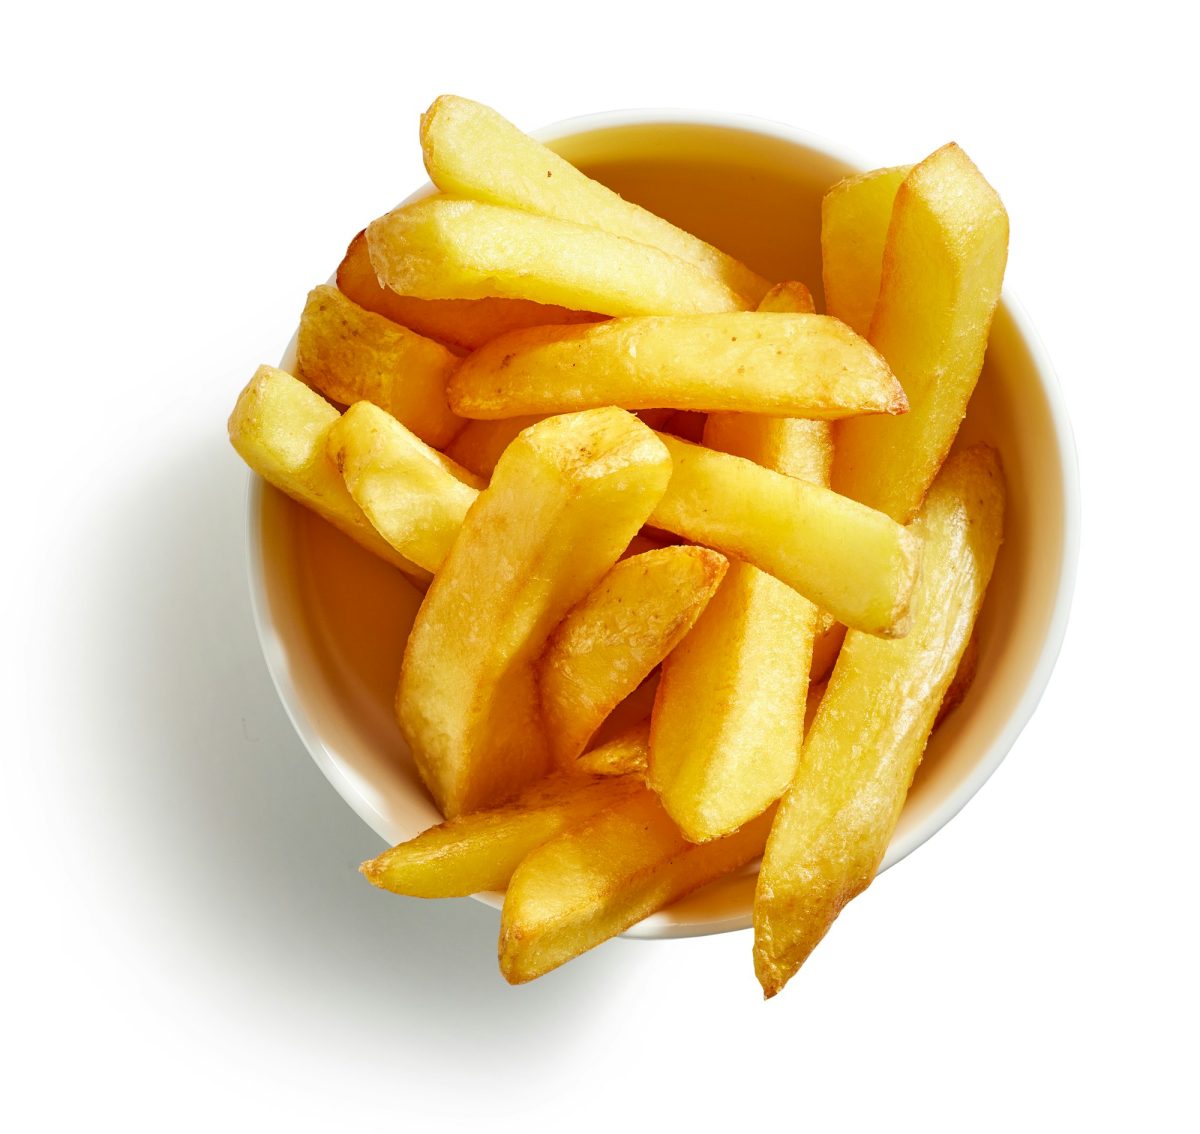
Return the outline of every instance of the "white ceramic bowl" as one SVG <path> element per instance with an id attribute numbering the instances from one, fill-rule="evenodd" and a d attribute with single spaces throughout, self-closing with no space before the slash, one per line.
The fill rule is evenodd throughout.
<path id="1" fill-rule="evenodd" d="M 980 623 L 980 669 L 965 701 L 934 734 L 883 864 L 884 870 L 918 847 L 961 809 L 999 764 L 1030 717 L 1048 681 L 1064 635 L 1076 564 L 1079 529 L 1077 463 L 1070 427 L 1054 374 L 1025 315 L 1007 293 L 995 317 L 986 364 L 958 442 L 989 440 L 1002 454 L 1009 490 L 1005 540 Z M 283 703 L 307 749 L 344 800 L 390 845 L 439 821 L 392 717 L 392 702 L 405 640 L 420 598 L 399 574 L 254 477 L 249 494 L 249 565 L 254 608 L 263 650 Z M 538 135 L 569 160 L 627 196 L 735 255 L 770 279 L 803 279 L 820 297 L 819 210 L 822 193 L 834 182 L 865 167 L 824 143 L 786 126 L 758 120 L 674 111 L 627 111 L 570 120 Z M 713 884 L 638 924 L 627 935 L 641 937 L 692 936 L 749 926 L 754 868 Z M 281 363 L 287 369 L 294 360 L 294 342 Z M 478 896 L 496 906 L 500 895 Z"/>

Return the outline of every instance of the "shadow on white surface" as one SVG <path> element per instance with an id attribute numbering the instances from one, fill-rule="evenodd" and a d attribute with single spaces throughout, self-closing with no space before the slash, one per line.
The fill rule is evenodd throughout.
<path id="1" fill-rule="evenodd" d="M 187 987 L 213 1011 L 228 1014 L 243 1026 L 277 1027 L 302 1042 L 328 1043 L 329 1034 L 375 1045 L 419 1027 L 433 1049 L 452 1040 L 456 1050 L 488 1049 L 493 1060 L 520 1059 L 523 1036 L 564 1039 L 639 946 L 616 942 L 529 987 L 509 989 L 495 968 L 496 912 L 468 899 L 435 903 L 386 895 L 358 878 L 356 864 L 382 849 L 378 840 L 327 784 L 290 728 L 266 671 L 252 624 L 244 566 L 244 471 L 218 434 L 202 443 L 161 446 L 153 477 L 130 477 L 94 508 L 87 562 L 73 566 L 57 638 L 74 642 L 75 687 L 85 691 L 77 713 L 60 722 L 63 784 L 80 840 L 93 856 L 96 895 L 169 988 Z"/>

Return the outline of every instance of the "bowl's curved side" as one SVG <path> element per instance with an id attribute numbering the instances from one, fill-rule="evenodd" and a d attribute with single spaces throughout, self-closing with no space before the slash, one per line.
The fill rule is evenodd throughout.
<path id="1" fill-rule="evenodd" d="M 984 373 L 964 425 L 962 441 L 989 440 L 1001 450 L 1010 486 L 1009 529 L 981 624 L 981 668 L 965 702 L 935 734 L 881 870 L 911 853 L 958 812 L 998 766 L 1035 709 L 1050 676 L 1065 632 L 1078 554 L 1080 520 L 1077 460 L 1065 406 L 1049 361 L 1020 305 L 1007 292 L 997 315 Z M 404 644 L 421 596 L 403 577 L 252 476 L 248 497 L 248 568 L 255 621 L 272 680 L 297 733 L 335 790 L 383 840 L 397 843 L 441 819 L 419 781 L 391 713 L 391 702 Z M 804 278 L 820 296 L 819 199 L 830 183 L 865 166 L 853 156 L 799 130 L 759 119 L 667 110 L 618 112 L 573 119 L 548 127 L 536 135 L 586 171 L 746 261 L 769 278 Z M 628 931 L 626 936 L 662 938 L 722 932 L 749 926 L 755 871 L 753 865 L 659 912 Z M 294 338 L 280 363 L 287 370 L 294 364 Z M 480 893 L 479 900 L 498 907 L 502 895 Z"/>

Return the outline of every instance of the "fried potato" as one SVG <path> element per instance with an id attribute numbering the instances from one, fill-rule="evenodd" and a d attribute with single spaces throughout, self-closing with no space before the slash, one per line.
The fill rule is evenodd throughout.
<path id="1" fill-rule="evenodd" d="M 500 334 L 527 327 L 554 324 L 568 324 L 597 321 L 600 315 L 518 299 L 487 298 L 477 299 L 423 299 L 397 293 L 380 285 L 370 261 L 365 230 L 354 237 L 336 273 L 337 288 L 346 296 L 361 307 L 374 312 L 461 353 L 470 352 Z"/>
<path id="2" fill-rule="evenodd" d="M 881 266 L 895 196 L 911 165 L 877 170 L 845 179 L 826 192 L 821 204 L 821 243 L 823 283 L 827 313 L 840 319 L 862 335 L 867 336 L 880 288 Z"/>
<path id="3" fill-rule="evenodd" d="M 759 873 L 754 908 L 756 973 L 768 998 L 778 992 L 804 961 L 847 902 L 870 884 L 884 855 L 941 704 L 973 629 L 1001 540 L 1004 504 L 1003 477 L 996 452 L 982 445 L 951 457 L 935 482 L 913 527 L 925 544 L 924 565 L 916 599 L 914 624 L 907 638 L 892 642 L 850 631 L 805 743 L 798 775 L 781 802 Z"/>
<path id="4" fill-rule="evenodd" d="M 735 562 L 692 630 L 664 661 L 652 719 L 647 781 L 685 836 L 693 842 L 705 842 L 731 833 L 775 802 L 785 792 L 799 761 L 816 607 L 776 578 L 746 563 Z"/>
<path id="5" fill-rule="evenodd" d="M 534 664 L 553 628 L 616 562 L 664 491 L 672 470 L 669 455 L 651 430 L 623 410 L 609 408 L 553 418 L 526 429 L 504 452 L 488 487 L 473 504 L 418 613 L 405 652 L 396 704 L 398 721 L 423 778 L 447 818 L 503 800 L 547 770 L 549 753 L 540 718 Z"/>
<path id="6" fill-rule="evenodd" d="M 269 483 L 312 510 L 376 555 L 397 567 L 419 583 L 429 582 L 429 573 L 394 550 L 378 533 L 348 492 L 337 469 L 327 456 L 327 436 L 340 414 L 318 394 L 290 374 L 269 366 L 260 366 L 240 395 L 228 422 L 230 442 L 249 467 Z"/>
<path id="7" fill-rule="evenodd" d="M 447 407 L 445 383 L 460 361 L 448 349 L 353 303 L 334 287 L 324 285 L 311 290 L 301 318 L 297 346 L 297 376 L 331 400 L 347 405 L 365 399 L 384 409 L 423 440 L 436 447 L 445 446 L 464 423 Z"/>
<path id="8" fill-rule="evenodd" d="M 645 917 L 699 887 L 750 862 L 762 852 L 773 812 L 758 818 L 730 837 L 701 845 L 687 843 L 652 792 L 639 792 L 543 844 L 522 862 L 511 878 L 502 910 L 499 949 L 501 972 L 510 983 L 522 983 L 536 978 L 633 925 Z"/>
<path id="9" fill-rule="evenodd" d="M 906 631 L 909 603 L 920 564 L 920 540 L 887 517 L 820 486 L 767 470 L 750 461 L 659 434 L 671 455 L 674 467 L 669 488 L 650 517 L 651 525 L 744 560 L 775 576 L 846 624 L 874 634 L 897 637 Z"/>
<path id="10" fill-rule="evenodd" d="M 376 529 L 398 553 L 433 573 L 441 567 L 468 510 L 487 483 L 424 443 L 397 420 L 368 401 L 353 404 L 328 430 L 328 454 L 340 472 L 352 497 Z"/>
<path id="11" fill-rule="evenodd" d="M 818 682 L 824 680 L 832 670 L 845 638 L 846 627 L 827 612 L 820 612 L 814 638 L 810 676 L 810 682 Z"/>
<path id="12" fill-rule="evenodd" d="M 709 412 L 721 410 L 830 419 L 865 413 L 904 413 L 904 392 L 881 358 L 864 340 L 835 319 L 813 314 L 736 312 L 716 315 L 630 317 L 587 326 L 534 328 L 501 336 L 465 359 L 449 384 L 448 397 L 456 414 L 485 420 L 534 413 L 559 413 L 611 404 L 630 409 L 671 408 Z"/>
<path id="13" fill-rule="evenodd" d="M 769 283 L 729 256 L 621 196 L 587 176 L 486 106 L 457 96 L 442 95 L 421 118 L 421 139 L 426 168 L 434 185 L 447 193 L 596 227 L 611 234 L 657 248 L 694 265 L 743 297 L 746 306 L 753 306 L 769 288 Z"/>
<path id="14" fill-rule="evenodd" d="M 577 825 L 641 789 L 638 778 L 612 775 L 594 780 L 578 776 L 555 775 L 535 783 L 510 804 L 448 820 L 362 864 L 360 871 L 374 886 L 401 894 L 424 898 L 468 896 L 482 891 L 504 890 L 517 866 L 530 852 L 564 830 Z"/>
<path id="15" fill-rule="evenodd" d="M 630 726 L 585 753 L 576 763 L 577 771 L 591 775 L 610 776 L 632 775 L 644 778 L 648 767 L 649 753 L 650 723 L 648 719 Z"/>
<path id="16" fill-rule="evenodd" d="M 525 415 L 516 417 L 489 421 L 469 421 L 445 449 L 446 455 L 460 465 L 481 477 L 490 477 L 502 453 L 522 430 L 544 419 L 544 415 Z"/>
<path id="17" fill-rule="evenodd" d="M 947 716 L 960 705 L 974 681 L 977 672 L 979 659 L 979 649 L 978 634 L 977 630 L 971 634 L 957 668 L 940 705 L 934 725 L 935 730 L 940 726 Z"/>
<path id="18" fill-rule="evenodd" d="M 608 315 L 684 314 L 743 310 L 746 304 L 738 295 L 693 265 L 654 248 L 584 225 L 479 202 L 435 197 L 404 206 L 371 223 L 367 230 L 371 262 L 381 283 L 398 292 L 430 299 L 476 299 L 492 296 L 525 299 Z"/>
<path id="19" fill-rule="evenodd" d="M 1008 218 L 999 197 L 960 148 L 950 143 L 914 167 L 897 192 L 885 248 L 879 297 L 871 323 L 870 339 L 888 360 L 910 399 L 910 413 L 901 421 L 855 420 L 837 431 L 833 487 L 905 524 L 912 518 L 952 443 L 981 370 L 994 309 L 999 299 L 1007 254 Z"/>
<path id="20" fill-rule="evenodd" d="M 761 312 L 798 313 L 816 313 L 816 307 L 810 289 L 800 281 L 784 281 L 773 286 L 763 297 L 758 304 L 756 309 Z"/>
<path id="21" fill-rule="evenodd" d="M 538 665 L 542 713 L 554 756 L 561 768 L 571 769 L 603 721 L 616 706 L 637 687 L 689 631 L 718 587 L 729 563 L 724 556 L 701 547 L 671 546 L 623 559 L 572 610 L 552 634 Z"/>

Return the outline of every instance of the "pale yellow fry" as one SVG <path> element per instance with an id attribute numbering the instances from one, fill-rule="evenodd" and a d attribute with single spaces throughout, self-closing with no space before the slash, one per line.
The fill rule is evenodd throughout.
<path id="1" fill-rule="evenodd" d="M 339 416 L 337 410 L 300 380 L 281 370 L 261 365 L 240 395 L 228 422 L 230 442 L 246 463 L 263 479 L 312 510 L 363 546 L 420 583 L 429 582 L 429 573 L 394 550 L 378 533 L 348 492 L 338 471 L 327 455 L 327 435 Z"/>
<path id="2" fill-rule="evenodd" d="M 760 300 L 756 309 L 761 312 L 798 313 L 816 313 L 816 307 L 811 291 L 805 284 L 799 281 L 784 281 L 773 286 Z"/>
<path id="3" fill-rule="evenodd" d="M 725 410 L 831 419 L 865 413 L 903 413 L 906 405 L 899 383 L 865 340 L 834 319 L 816 314 L 737 312 L 719 315 L 628 317 L 585 326 L 533 328 L 501 336 L 467 358 L 449 383 L 448 395 L 455 412 L 466 417 L 492 419 L 532 413 L 558 413 L 610 404 L 630 409 L 672 408 L 707 412 Z"/>
<path id="4" fill-rule="evenodd" d="M 896 193 L 912 166 L 903 166 L 877 170 L 845 179 L 828 190 L 822 200 L 821 213 L 822 274 L 827 313 L 842 320 L 860 334 L 867 336 L 879 291 L 883 254 Z"/>
<path id="5" fill-rule="evenodd" d="M 870 884 L 884 855 L 947 688 L 973 629 L 1001 540 L 1004 504 L 1003 478 L 996 452 L 982 445 L 952 457 L 935 482 L 913 527 L 925 543 L 924 566 L 916 600 L 914 625 L 906 639 L 889 642 L 850 630 L 806 741 L 797 776 L 781 803 L 759 874 L 754 908 L 756 972 L 767 996 L 775 995 L 798 969 L 846 903 Z"/>
<path id="6" fill-rule="evenodd" d="M 302 380 L 333 401 L 348 405 L 364 399 L 380 406 L 427 443 L 439 448 L 447 443 L 465 422 L 451 412 L 446 401 L 446 382 L 460 360 L 445 347 L 352 302 L 335 287 L 323 285 L 310 291 L 300 322 L 297 345 L 297 373 Z"/>
<path id="7" fill-rule="evenodd" d="M 426 168 L 434 184 L 445 192 L 593 226 L 643 244 L 652 246 L 692 263 L 744 297 L 747 307 L 757 302 L 768 289 L 769 283 L 728 255 L 631 202 L 587 176 L 488 107 L 458 96 L 444 95 L 435 100 L 421 120 L 421 138 Z"/>
<path id="8" fill-rule="evenodd" d="M 693 890 L 748 863 L 761 853 L 770 824 L 770 812 L 727 838 L 700 845 L 687 843 L 652 792 L 640 792 L 543 844 L 523 861 L 510 880 L 502 913 L 499 947 L 501 972 L 510 983 L 522 983 L 538 977 L 622 931 Z"/>
<path id="9" fill-rule="evenodd" d="M 370 261 L 365 230 L 355 235 L 336 274 L 337 288 L 358 305 L 462 353 L 470 352 L 500 334 L 524 327 L 560 323 L 590 322 L 600 318 L 594 314 L 517 299 L 490 298 L 478 299 L 425 299 L 399 294 L 380 285 Z"/>
<path id="10" fill-rule="evenodd" d="M 505 799 L 547 770 L 549 754 L 540 717 L 533 665 L 550 631 L 614 564 L 660 498 L 670 476 L 670 455 L 647 427 L 623 410 L 610 408 L 553 418 L 526 429 L 503 453 L 490 484 L 472 506 L 419 611 L 406 647 L 397 697 L 397 716 L 421 775 L 447 818 Z"/>
<path id="11" fill-rule="evenodd" d="M 632 775 L 644 777 L 648 766 L 650 727 L 650 720 L 643 720 L 625 729 L 610 739 L 586 752 L 577 762 L 577 771 L 591 775 L 615 776 Z"/>
<path id="12" fill-rule="evenodd" d="M 427 898 L 446 898 L 504 889 L 517 866 L 526 855 L 549 839 L 638 790 L 637 778 L 610 776 L 598 781 L 560 774 L 535 783 L 511 803 L 496 809 L 478 811 L 444 822 L 362 864 L 360 870 L 373 885 L 399 894 Z"/>
<path id="13" fill-rule="evenodd" d="M 351 495 L 380 534 L 398 552 L 432 573 L 440 568 L 469 509 L 486 482 L 427 445 L 395 419 L 371 403 L 363 401 L 352 406 L 330 428 L 327 442 L 329 455 L 340 472 Z"/>
<path id="14" fill-rule="evenodd" d="M 432 197 L 398 209 L 371 223 L 367 231 L 371 262 L 381 283 L 396 291 L 430 299 L 499 296 L 525 299 L 608 315 L 677 314 L 738 311 L 748 306 L 738 295 L 695 266 L 654 248 L 584 225 L 474 201 Z"/>
<path id="15" fill-rule="evenodd" d="M 908 395 L 911 410 L 902 421 L 854 420 L 837 430 L 833 485 L 839 491 L 906 523 L 911 519 L 950 448 L 981 370 L 995 306 L 999 300 L 1007 253 L 1008 219 L 999 197 L 962 150 L 951 143 L 914 167 L 897 191 L 885 249 L 880 290 L 869 337 L 888 360 Z"/>
<path id="16" fill-rule="evenodd" d="M 906 631 L 909 602 L 920 564 L 920 540 L 887 517 L 820 486 L 764 469 L 750 461 L 659 434 L 671 455 L 674 469 L 668 490 L 650 517 L 651 525 L 744 560 L 775 576 L 846 624 L 873 633 L 896 637 Z"/>
<path id="17" fill-rule="evenodd" d="M 542 711 L 553 754 L 561 767 L 570 770 L 604 720 L 626 696 L 630 695 L 688 632 L 717 589 L 729 563 L 724 556 L 707 549 L 689 546 L 671 546 L 626 558 L 615 565 L 592 591 L 573 609 L 551 635 L 538 665 Z"/>

